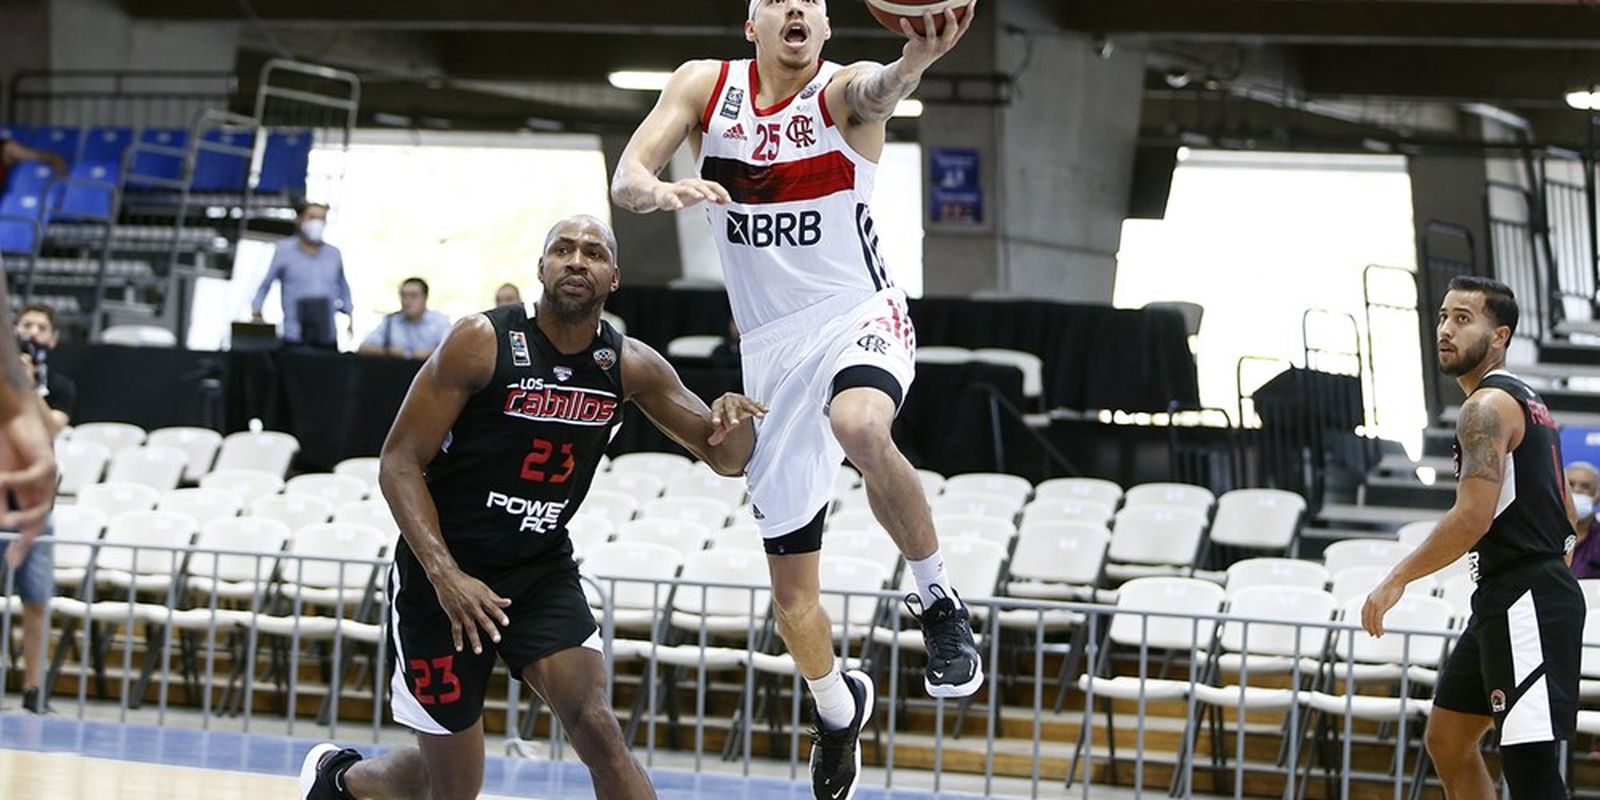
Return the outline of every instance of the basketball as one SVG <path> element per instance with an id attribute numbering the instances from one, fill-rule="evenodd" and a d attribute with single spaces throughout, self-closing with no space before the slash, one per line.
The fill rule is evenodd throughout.
<path id="1" fill-rule="evenodd" d="M 968 0 L 865 0 L 869 10 L 878 22 L 893 33 L 902 34 L 900 19 L 909 20 L 912 28 L 919 34 L 924 34 L 923 13 L 932 13 L 934 17 L 935 33 L 941 33 L 945 22 L 944 15 L 947 9 L 954 9 L 958 21 L 966 16 Z"/>

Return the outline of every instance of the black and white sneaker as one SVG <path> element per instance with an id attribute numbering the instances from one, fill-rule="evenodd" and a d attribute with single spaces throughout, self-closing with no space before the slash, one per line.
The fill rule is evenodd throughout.
<path id="1" fill-rule="evenodd" d="M 49 705 L 46 698 L 38 687 L 28 687 L 23 690 L 22 697 L 22 706 L 25 710 L 38 715 L 42 715 L 50 713 L 52 709 Z"/>
<path id="2" fill-rule="evenodd" d="M 363 758 L 355 749 L 343 749 L 331 743 L 323 743 L 312 748 L 303 761 L 299 776 L 300 797 L 304 800 L 352 800 L 352 795 L 344 788 L 343 777 L 346 770 Z"/>
<path id="3" fill-rule="evenodd" d="M 928 653 L 928 662 L 925 675 L 925 688 L 930 696 L 938 698 L 966 697 L 975 693 L 983 681 L 982 663 L 970 625 L 968 609 L 963 605 L 958 607 L 952 597 L 941 597 L 930 606 L 923 608 L 920 595 L 913 593 L 904 598 L 908 612 L 919 619 Z M 941 590 L 935 585 L 933 592 L 937 595 Z"/>
<path id="4" fill-rule="evenodd" d="M 858 745 L 860 733 L 872 715 L 874 707 L 874 688 L 870 678 L 859 669 L 845 672 L 843 677 L 856 700 L 856 714 L 850 725 L 835 731 L 825 730 L 819 718 L 812 734 L 813 743 L 810 762 L 815 800 L 850 800 L 855 794 L 862 759 Z"/>

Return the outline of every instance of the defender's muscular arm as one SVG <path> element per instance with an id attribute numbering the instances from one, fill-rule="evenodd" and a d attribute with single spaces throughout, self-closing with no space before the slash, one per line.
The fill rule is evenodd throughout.
<path id="1" fill-rule="evenodd" d="M 461 572 L 443 540 L 437 509 L 425 484 L 422 470 L 433 460 L 470 396 L 488 384 L 495 367 L 497 344 L 492 324 L 482 315 L 473 315 L 458 322 L 432 357 L 422 367 L 410 387 L 383 446 L 380 463 L 380 487 L 404 537 L 439 594 L 440 601 L 451 621 L 455 648 L 461 650 L 464 632 L 475 652 L 481 652 L 478 628 L 498 642 L 494 621 L 508 624 L 501 609 L 510 602 L 494 596 L 487 586 Z"/>
<path id="2" fill-rule="evenodd" d="M 1396 600 L 1410 582 L 1449 566 L 1470 550 L 1490 529 L 1505 478 L 1505 457 L 1522 441 L 1524 424 L 1520 407 L 1509 395 L 1497 389 L 1473 394 L 1462 406 L 1457 426 L 1461 450 L 1461 476 L 1454 505 L 1422 544 L 1397 564 L 1373 595 L 1392 587 Z M 1370 598 L 1363 614 L 1363 622 L 1369 632 L 1381 629 L 1381 614 L 1388 609 L 1376 610 Z"/>
<path id="3" fill-rule="evenodd" d="M 612 183 L 611 196 L 616 205 L 636 213 L 687 208 L 700 202 L 729 202 L 726 190 L 713 182 L 691 179 L 668 183 L 656 177 L 669 162 L 673 154 L 700 126 L 703 112 L 715 88 L 722 64 L 715 61 L 692 61 L 684 64 L 675 71 L 651 112 L 636 131 L 620 158 Z"/>
<path id="4" fill-rule="evenodd" d="M 754 424 L 742 424 L 747 418 L 765 416 L 766 408 L 742 395 L 725 393 L 710 408 L 684 386 L 673 367 L 652 348 L 634 339 L 627 339 L 622 363 L 624 387 L 630 398 L 656 426 L 721 475 L 732 477 L 742 475 L 754 449 Z"/>

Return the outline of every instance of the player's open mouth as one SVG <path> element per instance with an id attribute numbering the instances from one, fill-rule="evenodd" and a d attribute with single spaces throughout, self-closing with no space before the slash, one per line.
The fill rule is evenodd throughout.
<path id="1" fill-rule="evenodd" d="M 799 23 L 792 23 L 785 29 L 783 38 L 785 42 L 794 45 L 802 45 L 806 43 L 809 37 L 809 32 L 803 24 Z"/>

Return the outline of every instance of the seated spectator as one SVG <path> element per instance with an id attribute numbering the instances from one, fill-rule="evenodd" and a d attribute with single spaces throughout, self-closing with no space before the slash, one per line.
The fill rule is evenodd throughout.
<path id="1" fill-rule="evenodd" d="M 12 165 L 25 161 L 43 161 L 49 164 L 57 176 L 67 175 L 67 166 L 65 161 L 60 155 L 26 146 L 10 138 L 4 131 L 0 131 L 0 187 L 4 186 L 7 172 Z"/>
<path id="2" fill-rule="evenodd" d="M 506 283 L 497 289 L 495 295 L 495 307 L 514 304 L 519 304 L 523 302 L 519 288 L 515 285 L 511 283 Z"/>
<path id="3" fill-rule="evenodd" d="M 402 282 L 400 289 L 401 311 L 386 315 L 381 323 L 358 348 L 361 353 L 424 360 L 438 347 L 449 331 L 451 322 L 444 314 L 426 309 L 430 286 L 422 278 L 414 277 Z"/>
<path id="4" fill-rule="evenodd" d="M 1575 527 L 1576 542 L 1570 554 L 1570 562 L 1574 575 L 1579 579 L 1600 578 L 1600 536 L 1596 536 L 1595 498 L 1600 489 L 1600 473 L 1592 464 L 1582 461 L 1574 461 L 1566 466 L 1565 475 L 1578 518 Z"/>

